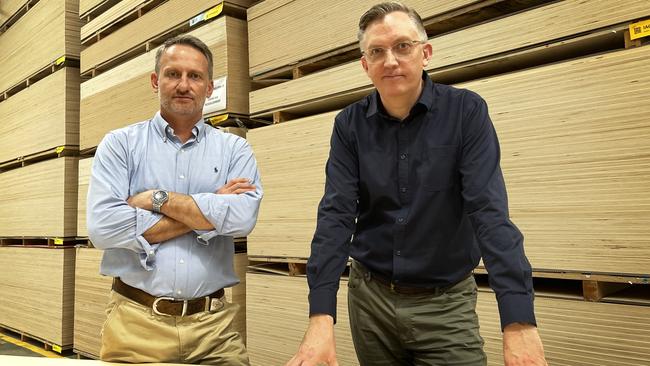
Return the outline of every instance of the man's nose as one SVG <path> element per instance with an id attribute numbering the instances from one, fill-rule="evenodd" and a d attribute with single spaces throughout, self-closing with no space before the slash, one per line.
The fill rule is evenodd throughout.
<path id="1" fill-rule="evenodd" d="M 398 61 L 392 50 L 393 49 L 387 49 L 385 55 L 384 61 L 384 65 L 385 67 L 398 65 Z"/>

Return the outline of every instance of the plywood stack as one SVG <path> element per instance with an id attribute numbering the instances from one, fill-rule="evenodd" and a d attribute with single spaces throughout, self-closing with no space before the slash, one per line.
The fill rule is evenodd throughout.
<path id="1" fill-rule="evenodd" d="M 75 251 L 70 248 L 42 248 L 0 247 L 0 292 L 1 296 L 0 307 L 0 322 L 1 326 L 19 333 L 31 339 L 41 341 L 47 346 L 59 351 L 70 347 L 72 343 Z"/>
<path id="2" fill-rule="evenodd" d="M 601 300 L 606 291 L 593 296 L 588 286 L 621 288 L 623 282 L 643 283 L 650 275 L 650 250 L 646 244 L 650 231 L 645 224 L 650 218 L 650 167 L 648 141 L 650 126 L 644 117 L 650 110 L 643 100 L 650 77 L 643 64 L 650 54 L 650 47 L 630 48 L 624 33 L 631 22 L 650 16 L 646 0 L 628 2 L 624 10 L 612 1 L 596 0 L 583 2 L 557 1 L 481 22 L 461 17 L 455 22 L 452 14 L 463 14 L 469 4 L 455 4 L 453 10 L 442 14 L 424 13 L 417 1 L 412 4 L 425 18 L 451 17 L 448 23 L 466 26 L 459 31 L 429 32 L 434 57 L 426 68 L 433 80 L 476 91 L 487 100 L 501 143 L 503 169 L 509 193 L 511 218 L 525 233 L 526 251 L 537 276 L 585 281 L 581 298 Z M 357 19 L 370 3 L 345 13 L 338 23 L 324 8 L 299 18 L 311 1 L 268 1 L 249 9 L 250 74 L 260 88 L 250 93 L 250 110 L 252 117 L 272 120 L 278 124 L 249 131 L 248 138 L 256 153 L 266 189 L 256 228 L 248 239 L 250 260 L 280 262 L 306 262 L 315 228 L 317 207 L 324 189 L 324 169 L 334 117 L 340 109 L 374 90 L 357 59 L 336 64 L 335 57 L 349 51 L 355 41 Z M 566 347 L 548 332 L 543 333 L 550 364 L 590 364 L 580 358 L 594 360 L 591 347 L 583 343 L 568 351 L 573 357 L 562 358 Z M 265 343 L 287 334 L 286 344 L 299 344 L 302 335 L 270 330 L 250 336 L 250 352 L 255 364 L 267 363 Z M 628 360 L 623 354 L 629 350 L 617 341 L 598 343 L 609 351 L 612 358 L 603 364 L 642 364 L 639 357 Z M 276 53 L 267 47 L 265 38 L 296 26 L 303 27 L 303 32 L 291 32 L 280 41 L 287 44 Z M 311 28 L 338 34 L 321 42 L 309 36 Z M 248 318 L 250 332 L 261 320 L 250 305 Z M 598 311 L 603 303 L 580 303 L 580 311 Z M 495 307 L 483 307 L 484 318 L 498 319 Z M 595 318 L 584 319 L 585 330 L 601 325 Z M 547 325 L 562 317 L 546 311 Z M 645 311 L 639 304 L 624 307 L 630 312 Z M 322 70 L 319 55 L 332 61 Z M 296 302 L 296 294 L 285 294 L 286 301 Z M 614 328 L 627 323 L 613 317 Z M 292 20 L 281 26 L 274 25 L 282 18 Z M 645 285 L 643 298 L 650 298 L 650 289 Z M 499 339 L 499 328 L 494 328 L 493 339 Z M 492 357 L 490 364 L 501 364 L 502 360 Z M 302 297 L 305 315 L 307 297 Z M 277 77 L 292 79 L 278 83 Z"/>
<path id="3" fill-rule="evenodd" d="M 647 365 L 650 358 L 650 336 L 647 331 L 649 325 L 650 307 L 610 303 L 591 303 L 573 299 L 565 294 L 553 293 L 538 293 L 536 299 L 537 317 L 541 335 L 545 342 L 545 349 L 549 364 L 570 366 L 610 366 Z M 249 272 L 247 276 L 249 344 L 252 365 L 275 365 L 284 363 L 291 358 L 297 349 L 308 323 L 306 303 L 296 299 L 307 299 L 308 289 L 305 277 L 287 276 Z M 503 365 L 500 327 L 495 296 L 487 287 L 479 287 L 477 311 L 489 365 Z M 341 282 L 338 298 L 338 322 L 336 326 L 337 357 L 340 364 L 349 365 L 358 365 L 351 340 L 347 308 L 347 282 L 344 278 Z"/>
<path id="4" fill-rule="evenodd" d="M 179 0 L 169 0 L 151 8 L 145 6 L 151 1 L 138 0 L 119 3 L 96 17 L 82 28 L 82 35 L 85 48 L 81 51 L 81 74 L 92 79 L 83 82 L 81 88 L 81 151 L 93 150 L 108 131 L 151 118 L 159 108 L 159 101 L 150 84 L 150 75 L 154 68 L 157 45 L 173 35 L 183 32 L 196 36 L 208 45 L 214 56 L 214 81 L 226 84 L 214 92 L 219 96 L 223 104 L 215 109 L 206 112 L 206 117 L 215 115 L 248 118 L 248 95 L 250 84 L 247 74 L 247 54 L 246 21 L 234 17 L 243 14 L 243 9 L 253 2 L 244 0 L 228 1 L 201 0 L 189 3 Z M 130 21 L 129 13 L 146 10 L 140 17 Z"/>
<path id="5" fill-rule="evenodd" d="M 94 248 L 77 248 L 76 253 L 74 313 L 74 350 L 78 353 L 93 358 L 98 358 L 101 346 L 101 328 L 106 319 L 105 310 L 109 297 L 113 278 L 99 275 L 102 251 Z M 236 272 L 241 279 L 240 284 L 226 290 L 226 298 L 230 301 L 240 304 L 244 310 L 246 303 L 245 295 L 246 283 L 246 268 L 248 264 L 246 253 L 240 253 L 235 255 L 234 267 Z M 234 323 L 235 328 L 245 336 L 246 312 L 241 310 L 236 317 Z"/>

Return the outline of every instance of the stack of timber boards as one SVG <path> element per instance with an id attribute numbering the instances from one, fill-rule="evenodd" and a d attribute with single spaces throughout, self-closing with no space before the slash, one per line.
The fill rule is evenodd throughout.
<path id="1" fill-rule="evenodd" d="M 101 345 L 100 330 L 106 318 L 105 311 L 109 298 L 112 281 L 111 277 L 100 276 L 99 271 L 102 254 L 102 250 L 91 248 L 78 248 L 75 273 L 74 326 L 74 351 L 92 358 L 98 358 Z M 226 289 L 226 299 L 241 306 L 234 322 L 234 327 L 246 340 L 246 269 L 249 264 L 245 253 L 235 254 L 234 264 L 236 273 L 240 277 L 241 283 L 235 287 Z"/>
<path id="2" fill-rule="evenodd" d="M 261 2 L 248 10 L 250 75 L 253 76 L 273 70 L 346 46 L 356 43 L 356 31 L 359 17 L 378 1 L 370 0 L 351 1 L 339 0 L 325 2 L 308 0 L 277 0 Z M 421 17 L 425 19 L 469 5 L 477 1 L 471 0 L 458 0 L 439 2 L 420 0 L 413 0 L 407 4 L 417 10 Z M 318 35 L 316 40 L 313 35 Z"/>
<path id="3" fill-rule="evenodd" d="M 156 50 L 154 49 L 83 83 L 81 89 L 80 149 L 85 150 L 96 146 L 105 134 L 111 130 L 151 118 L 159 108 L 159 101 L 150 84 L 150 75 L 154 68 Z M 222 112 L 248 115 L 248 93 L 250 89 L 247 73 L 246 25 L 244 21 L 227 16 L 222 17 L 198 28 L 189 33 L 205 42 L 210 48 L 214 57 L 213 76 L 215 80 L 226 77 L 226 107 Z M 85 56 L 82 52 L 82 63 Z"/>
<path id="4" fill-rule="evenodd" d="M 538 294 L 535 303 L 537 319 L 548 363 L 552 365 L 571 366 L 626 366 L 647 365 L 650 358 L 650 334 L 646 331 L 650 325 L 650 307 L 619 304 L 595 303 L 565 298 L 552 294 Z M 307 290 L 306 278 L 254 273 L 249 272 L 247 276 L 248 310 L 248 349 L 252 365 L 278 365 L 288 361 L 297 350 L 308 323 Z M 477 311 L 489 365 L 503 365 L 500 324 L 494 293 L 483 287 L 479 287 Z M 347 281 L 342 279 L 338 296 L 338 321 L 335 327 L 338 362 L 343 365 L 358 365 L 351 341 L 347 308 Z"/>
<path id="5" fill-rule="evenodd" d="M 0 36 L 0 47 L 3 51 L 0 55 L 0 63 L 3 67 L 3 71 L 0 75 L 0 94 L 24 81 L 38 72 L 50 66 L 58 59 L 63 56 L 67 58 L 78 59 L 80 50 L 80 42 L 79 38 L 80 24 L 78 17 L 78 0 L 67 0 L 63 1 L 40 1 Z"/>
<path id="6" fill-rule="evenodd" d="M 218 1 L 210 0 L 200 0 L 188 2 L 181 0 L 169 0 L 148 12 L 138 19 L 123 26 L 99 41 L 90 45 L 81 52 L 81 71 L 82 75 L 96 68 L 107 68 L 111 62 L 142 46 L 146 43 L 175 28 L 181 27 L 194 17 L 220 4 L 232 4 L 243 7 L 248 7 L 253 2 L 249 0 Z"/>
<path id="7" fill-rule="evenodd" d="M 3 122 L 0 126 L 0 162 L 10 162 L 15 159 L 49 151 L 53 154 L 56 147 L 63 146 L 79 146 L 79 70 L 75 68 L 65 67 L 48 76 L 0 103 L 0 116 Z"/>
<path id="8" fill-rule="evenodd" d="M 640 47 L 465 83 L 457 86 L 478 92 L 487 102 L 502 146 L 502 165 L 509 194 L 511 218 L 525 234 L 527 255 L 535 269 L 626 274 L 648 274 L 650 255 L 647 239 L 650 235 L 650 182 L 650 126 L 647 122 L 650 107 L 643 98 L 650 90 L 650 72 L 645 64 L 650 54 L 650 47 Z M 333 112 L 248 131 L 248 139 L 255 150 L 265 185 L 265 196 L 256 227 L 248 239 L 249 256 L 308 258 L 315 226 L 317 206 L 324 189 L 324 168 L 334 116 Z M 284 183 L 288 180 L 296 183 L 290 188 Z"/>
<path id="9" fill-rule="evenodd" d="M 3 187 L 3 193 L 0 198 L 0 237 L 72 237 L 76 236 L 77 187 L 77 157 L 63 157 L 44 161 L 0 173 L 0 181 Z"/>
<path id="10" fill-rule="evenodd" d="M 637 0 L 626 2 L 626 7 L 620 7 L 618 3 L 610 0 L 594 0 L 590 1 L 561 1 L 503 18 L 432 38 L 428 41 L 433 46 L 433 56 L 426 69 L 435 80 L 452 77 L 458 80 L 470 80 L 474 65 L 498 64 L 515 53 L 535 53 L 537 58 L 560 56 L 551 53 L 573 42 L 587 48 L 591 34 L 595 37 L 604 33 L 611 35 L 620 34 L 622 48 L 622 33 L 627 27 L 623 23 L 650 16 L 647 0 Z M 306 115 L 341 107 L 370 92 L 372 87 L 359 62 L 354 61 L 300 78 L 250 92 L 250 114 L 254 117 L 266 117 L 279 110 L 301 115 Z M 350 27 L 347 32 L 353 34 L 356 28 Z M 622 31 L 612 34 L 612 29 Z M 254 44 L 254 36 L 249 43 Z M 251 68 L 254 61 L 251 56 Z"/>
<path id="11" fill-rule="evenodd" d="M 71 346 L 73 339 L 73 309 L 75 252 L 73 248 L 64 249 L 12 247 L 0 247 L 0 293 L 2 297 L 0 301 L 0 327 L 5 327 L 43 342 L 49 345 L 55 345 L 64 348 Z"/>
<path id="12" fill-rule="evenodd" d="M 0 26 L 4 26 L 6 22 L 13 18 L 11 17 L 17 16 L 17 12 L 21 10 L 28 2 L 28 0 L 7 0 L 0 2 Z"/>

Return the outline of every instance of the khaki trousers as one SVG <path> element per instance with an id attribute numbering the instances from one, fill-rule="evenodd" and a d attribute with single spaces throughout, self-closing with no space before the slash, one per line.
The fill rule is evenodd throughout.
<path id="1" fill-rule="evenodd" d="M 440 294 L 427 294 L 407 295 L 396 293 L 384 285 L 372 280 L 372 275 L 359 263 L 353 260 L 348 283 L 348 298 L 349 316 L 353 339 L 358 359 L 362 366 L 426 365 L 431 366 L 447 365 L 484 366 L 488 362 L 482 346 L 484 342 L 479 333 L 478 317 L 475 311 L 477 298 L 477 285 L 472 275 Z"/>
<path id="2" fill-rule="evenodd" d="M 228 365 L 249 365 L 248 356 L 241 335 L 232 328 L 233 319 L 240 306 L 226 302 L 225 298 L 209 311 L 197 313 L 189 316 L 177 316 L 155 315 L 151 309 L 133 301 L 111 290 L 110 300 L 106 310 L 107 318 L 102 328 L 102 345 L 99 358 L 104 361 L 136 363 L 159 362 Z"/>

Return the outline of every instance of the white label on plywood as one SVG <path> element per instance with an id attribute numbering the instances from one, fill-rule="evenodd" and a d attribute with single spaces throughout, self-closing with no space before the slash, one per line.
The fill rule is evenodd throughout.
<path id="1" fill-rule="evenodd" d="M 203 110 L 203 115 L 222 110 L 226 108 L 226 86 L 227 76 L 224 77 L 213 80 L 213 85 L 214 89 L 212 95 L 206 99 Z"/>

